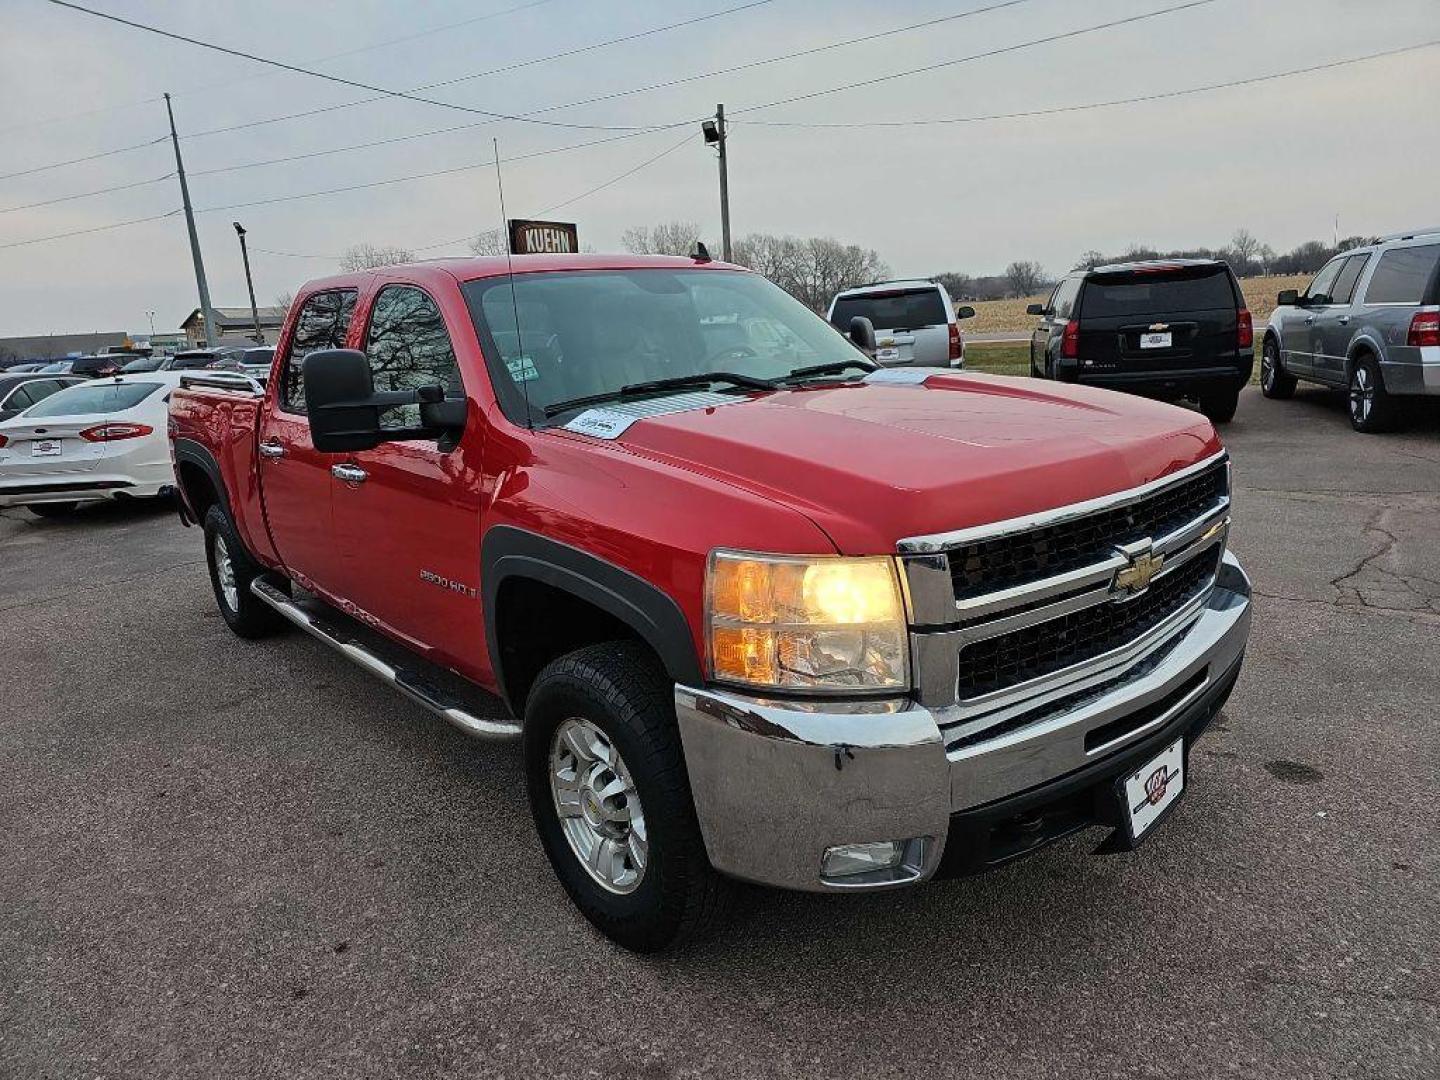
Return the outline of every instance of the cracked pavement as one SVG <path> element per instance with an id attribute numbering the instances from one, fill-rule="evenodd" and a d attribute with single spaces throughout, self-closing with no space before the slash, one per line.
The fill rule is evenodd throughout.
<path id="1" fill-rule="evenodd" d="M 306 637 L 237 642 L 214 613 L 197 535 L 164 511 L 108 506 L 61 523 L 0 511 L 0 1077 L 839 1077 L 1112 1077 L 1120 1076 L 1435 1077 L 1440 1044 L 1440 752 L 1440 411 L 1403 435 L 1351 433 L 1339 397 L 1303 388 L 1292 402 L 1266 402 L 1249 389 L 1225 434 L 1236 464 L 1234 547 L 1257 584 L 1256 620 L 1245 671 L 1226 711 L 1192 756 L 1185 801 L 1138 853 L 1092 856 L 1103 834 L 1094 830 L 989 876 L 865 898 L 747 891 L 733 924 L 713 942 L 677 956 L 641 960 L 608 946 L 570 908 L 533 837 L 514 748 L 471 743 Z"/>

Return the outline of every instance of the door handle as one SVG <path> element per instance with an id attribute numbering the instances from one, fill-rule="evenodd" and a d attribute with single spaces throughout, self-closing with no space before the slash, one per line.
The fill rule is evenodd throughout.
<path id="1" fill-rule="evenodd" d="M 338 464 L 331 467 L 332 476 L 352 486 L 357 485 L 367 479 L 368 473 L 363 469 L 357 466 L 349 464 Z"/>
<path id="2" fill-rule="evenodd" d="M 277 442 L 271 441 L 267 441 L 259 443 L 259 451 L 262 456 L 269 459 L 277 459 L 282 458 L 285 454 L 285 449 L 283 445 Z"/>
<path id="3" fill-rule="evenodd" d="M 1314 323 L 1315 319 L 1315 315 L 1309 315 L 1305 320 L 1307 325 Z"/>
<path id="4" fill-rule="evenodd" d="M 1349 315 L 1344 315 L 1339 317 L 1338 322 L 1342 325 L 1347 325 L 1352 317 Z"/>

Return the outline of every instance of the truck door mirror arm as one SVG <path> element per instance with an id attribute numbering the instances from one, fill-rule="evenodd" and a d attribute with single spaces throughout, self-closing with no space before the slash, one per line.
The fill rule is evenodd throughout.
<path id="1" fill-rule="evenodd" d="M 464 399 L 446 399 L 444 387 L 437 383 L 408 390 L 375 392 L 369 360 L 362 351 L 343 350 L 320 350 L 306 355 L 304 362 L 306 409 L 314 448 L 324 453 L 343 453 L 372 449 L 382 442 L 424 438 L 453 443 L 453 436 L 464 428 L 468 405 Z M 419 429 L 386 429 L 380 425 L 380 414 L 387 409 L 406 405 L 419 405 L 422 425 Z"/>

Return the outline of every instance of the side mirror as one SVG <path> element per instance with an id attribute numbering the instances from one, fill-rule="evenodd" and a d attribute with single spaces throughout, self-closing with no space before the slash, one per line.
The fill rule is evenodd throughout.
<path id="1" fill-rule="evenodd" d="M 973 306 L 966 305 L 955 308 L 955 316 L 958 321 L 975 317 L 976 312 Z"/>
<path id="2" fill-rule="evenodd" d="M 447 434 L 463 430 L 467 408 L 464 399 L 446 400 L 444 388 L 438 382 L 410 390 L 375 392 L 368 358 L 359 350 L 320 350 L 304 356 L 303 369 L 307 413 L 314 447 L 324 453 L 341 453 L 372 449 L 382 442 L 421 438 L 444 439 Z M 421 429 L 382 428 L 379 417 L 385 409 L 411 404 L 420 405 Z"/>
<path id="3" fill-rule="evenodd" d="M 1027 315 L 1038 316 L 1042 316 L 1046 314 L 1046 309 L 1043 304 L 1035 303 L 1027 305 L 1026 312 Z"/>
<path id="4" fill-rule="evenodd" d="M 851 319 L 848 330 L 848 338 L 854 344 L 869 355 L 873 355 L 876 349 L 876 337 L 873 324 L 868 317 L 856 316 Z"/>
<path id="5" fill-rule="evenodd" d="M 1294 289 L 1287 289 L 1279 292 L 1277 298 L 1277 306 L 1294 306 L 1298 304 L 1298 292 Z"/>

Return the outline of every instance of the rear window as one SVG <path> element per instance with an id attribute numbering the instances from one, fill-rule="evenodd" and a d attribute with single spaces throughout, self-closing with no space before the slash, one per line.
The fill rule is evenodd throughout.
<path id="1" fill-rule="evenodd" d="M 161 388 L 165 384 L 148 382 L 128 382 L 124 383 L 87 384 L 71 387 L 58 392 L 26 411 L 25 418 L 55 417 L 71 415 L 106 414 L 133 408 Z"/>
<path id="2" fill-rule="evenodd" d="M 1382 255 L 1367 289 L 1366 302 L 1371 304 L 1386 303 L 1416 304 L 1422 301 L 1427 286 L 1440 259 L 1440 244 L 1391 249 Z"/>
<path id="3" fill-rule="evenodd" d="M 1170 271 L 1096 276 L 1087 281 L 1081 299 L 1082 316 L 1087 318 L 1102 317 L 1142 316 L 1211 310 L 1237 307 L 1227 270 L 1220 268 L 1207 268 L 1199 271 Z"/>
<path id="4" fill-rule="evenodd" d="M 904 330 L 946 324 L 948 320 L 944 301 L 935 287 L 843 297 L 836 301 L 831 321 L 838 327 L 847 330 L 851 320 L 858 316 L 869 318 L 876 330 Z"/>

